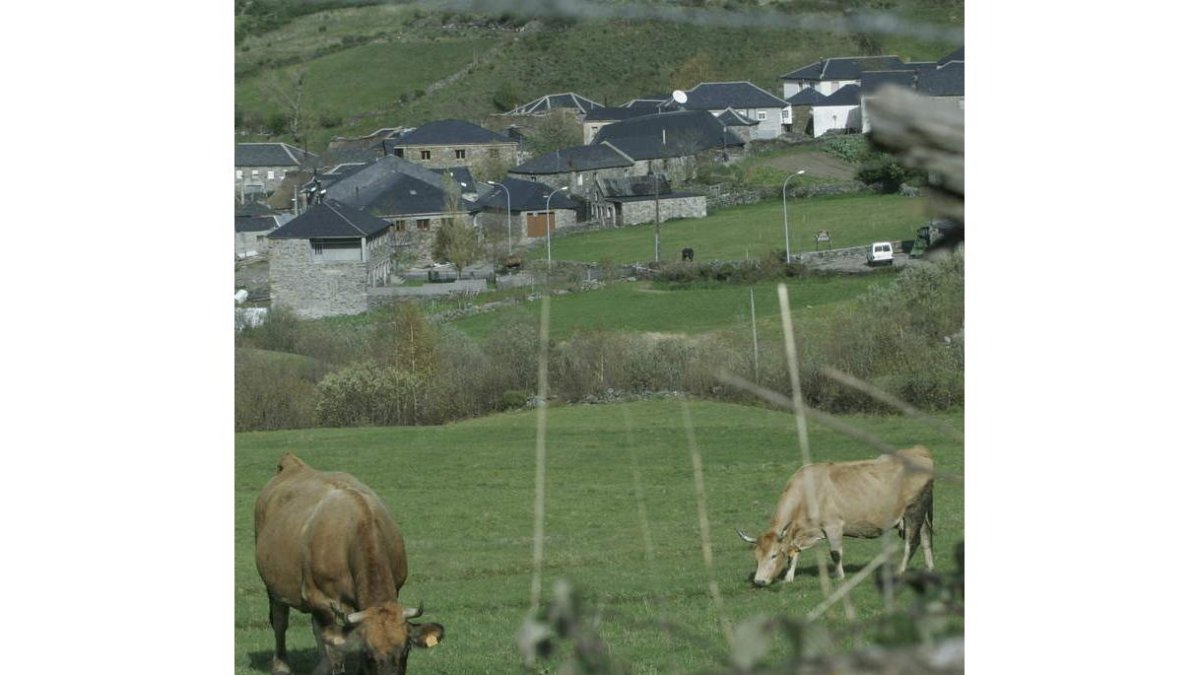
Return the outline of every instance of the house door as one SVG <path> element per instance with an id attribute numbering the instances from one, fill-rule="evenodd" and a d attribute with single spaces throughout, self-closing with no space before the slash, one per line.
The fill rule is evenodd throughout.
<path id="1" fill-rule="evenodd" d="M 555 228 L 555 215 L 552 211 L 548 213 L 526 213 L 527 227 L 527 237 L 542 237 L 546 235 L 547 228 L 552 232 Z"/>

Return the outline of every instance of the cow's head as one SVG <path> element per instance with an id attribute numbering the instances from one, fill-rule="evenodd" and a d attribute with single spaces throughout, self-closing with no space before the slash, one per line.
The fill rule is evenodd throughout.
<path id="1" fill-rule="evenodd" d="M 759 587 L 767 586 L 782 573 L 788 562 L 802 551 L 815 545 L 822 537 L 820 529 L 793 528 L 793 523 L 788 523 L 778 531 L 768 530 L 756 539 L 749 537 L 738 528 L 737 532 L 741 539 L 754 546 L 754 552 L 756 560 L 756 570 L 752 577 L 753 583 Z"/>
<path id="2" fill-rule="evenodd" d="M 767 586 L 777 577 L 781 574 L 789 558 L 787 554 L 786 535 L 790 527 L 789 523 L 778 532 L 771 530 L 766 531 L 755 540 L 738 529 L 737 532 L 740 538 L 753 546 L 756 560 L 756 570 L 752 578 L 753 583 L 759 587 Z"/>
<path id="3" fill-rule="evenodd" d="M 408 621 L 421 615 L 422 609 L 404 609 L 397 603 L 393 602 L 359 611 L 345 616 L 346 625 L 339 630 L 340 635 L 332 635 L 327 632 L 325 637 L 326 645 L 341 658 L 333 659 L 341 661 L 347 653 L 362 652 L 375 672 L 381 675 L 405 675 L 408 657 L 412 647 L 425 648 L 436 646 L 444 638 L 444 627 L 437 623 L 418 624 Z"/>

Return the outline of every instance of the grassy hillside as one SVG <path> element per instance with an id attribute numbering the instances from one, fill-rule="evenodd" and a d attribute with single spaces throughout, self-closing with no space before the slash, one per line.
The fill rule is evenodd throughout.
<path id="1" fill-rule="evenodd" d="M 704 563 L 684 409 L 677 399 L 618 405 L 559 407 L 548 410 L 544 598 L 557 578 L 572 580 L 601 613 L 600 631 L 616 659 L 636 673 L 693 673 L 722 666 L 728 654 L 720 629 L 722 618 L 735 624 L 758 615 L 802 616 L 821 600 L 813 551 L 803 554 L 795 583 L 755 590 L 747 581 L 754 559 L 733 528 L 757 532 L 764 527 L 780 489 L 799 462 L 793 417 L 767 409 L 699 402 L 689 404 L 700 458 L 712 535 L 713 578 L 723 599 L 724 614 L 717 613 L 709 594 L 710 573 Z M 423 673 L 522 673 L 514 637 L 529 607 L 536 414 L 522 411 L 442 427 L 315 430 L 239 434 L 235 443 L 235 673 L 249 675 L 269 670 L 272 641 L 264 591 L 253 564 L 252 504 L 283 452 L 292 451 L 317 468 L 349 470 L 371 485 L 388 505 L 406 537 L 411 574 L 399 597 L 406 603 L 425 602 L 426 619 L 446 626 L 445 643 L 411 656 L 414 670 Z M 962 446 L 917 421 L 890 417 L 846 417 L 846 421 L 901 447 L 921 442 L 931 448 L 940 470 L 962 475 Z M 935 489 L 935 559 L 940 570 L 953 569 L 953 545 L 964 537 L 962 485 L 940 482 Z M 846 460 L 876 456 L 877 451 L 813 424 L 810 437 L 817 460 Z M 288 637 L 295 672 L 308 672 L 315 657 L 308 620 L 293 613 Z M 881 637 L 871 624 L 884 611 L 879 593 L 867 582 L 851 595 L 867 640 Z M 846 572 L 851 576 L 879 552 L 882 540 L 848 540 L 845 546 Z M 821 622 L 835 632 L 834 649 L 847 648 L 846 619 L 838 608 Z M 775 639 L 771 654 L 776 661 L 791 652 L 783 639 Z M 961 429 L 962 414 L 940 415 L 950 425 Z M 898 607 L 912 600 L 902 593 Z"/>
<path id="2" fill-rule="evenodd" d="M 864 245 L 873 241 L 913 239 L 916 230 L 928 220 L 925 200 L 892 195 L 851 195 L 834 197 L 788 200 L 788 230 L 792 252 L 814 249 L 817 231 L 829 230 L 834 247 Z M 668 221 L 660 226 L 660 256 L 674 262 L 684 246 L 694 248 L 696 261 L 731 260 L 762 257 L 772 251 L 784 249 L 783 201 L 778 200 L 716 211 L 705 218 Z M 552 238 L 551 255 L 555 260 L 642 262 L 654 260 L 654 223 Z M 532 248 L 529 256 L 544 258 L 544 250 Z"/>
<path id="3" fill-rule="evenodd" d="M 384 126 L 413 125 L 448 117 L 480 121 L 488 115 L 548 93 L 574 91 L 604 103 L 616 105 L 635 96 L 689 88 L 703 81 L 748 80 L 774 93 L 781 91 L 778 76 L 825 56 L 860 54 L 866 49 L 910 59 L 936 59 L 957 45 L 941 42 L 923 42 L 909 35 L 877 34 L 866 45 L 861 35 L 797 29 L 798 24 L 751 28 L 648 20 L 588 19 L 434 12 L 416 5 L 385 5 L 325 10 L 295 19 L 277 29 L 245 38 L 239 45 L 236 60 L 238 125 L 245 130 L 259 131 L 272 115 L 290 115 L 299 93 L 308 146 L 320 150 L 331 136 L 362 134 Z M 916 20 L 961 25 L 961 10 L 937 8 L 935 2 L 908 2 L 898 10 Z M 821 6 L 796 15 L 796 21 L 818 22 L 842 16 L 839 8 Z M 294 84 L 303 73 L 303 88 Z"/>

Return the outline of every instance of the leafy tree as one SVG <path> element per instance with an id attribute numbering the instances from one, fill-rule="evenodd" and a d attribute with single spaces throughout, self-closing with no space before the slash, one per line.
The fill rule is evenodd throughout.
<path id="1" fill-rule="evenodd" d="M 434 259 L 450 261 L 460 276 L 463 268 L 482 257 L 483 247 L 472 227 L 467 222 L 461 208 L 461 189 L 454 181 L 450 173 L 446 172 L 443 177 L 443 187 L 447 196 L 446 210 L 450 214 L 436 231 L 432 251 Z"/>
<path id="2" fill-rule="evenodd" d="M 566 110 L 554 110 L 537 120 L 527 139 L 527 145 L 536 156 L 568 147 L 576 146 L 583 143 L 583 129 L 582 124 L 573 112 Z"/>

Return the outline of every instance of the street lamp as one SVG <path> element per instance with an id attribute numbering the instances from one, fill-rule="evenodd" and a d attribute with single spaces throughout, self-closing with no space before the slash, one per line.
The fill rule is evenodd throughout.
<path id="1" fill-rule="evenodd" d="M 785 180 L 783 186 L 783 208 L 784 220 L 785 242 L 785 264 L 790 263 L 790 246 L 788 222 L 787 211 L 787 183 L 792 177 L 802 175 L 806 172 L 804 170 L 800 170 L 795 173 L 788 176 Z"/>
<path id="2" fill-rule="evenodd" d="M 501 183 L 493 181 L 486 181 L 487 184 L 503 189 L 506 194 L 507 217 L 508 231 L 508 252 L 510 256 L 512 253 L 512 238 L 511 215 L 511 196 L 508 188 Z"/>
<path id="3" fill-rule="evenodd" d="M 551 242 L 550 244 L 551 234 L 550 202 L 552 195 L 559 191 L 568 190 L 568 185 L 551 191 L 546 198 L 546 238 L 547 260 L 547 272 L 548 276 L 551 266 Z"/>

